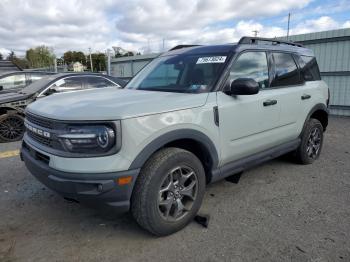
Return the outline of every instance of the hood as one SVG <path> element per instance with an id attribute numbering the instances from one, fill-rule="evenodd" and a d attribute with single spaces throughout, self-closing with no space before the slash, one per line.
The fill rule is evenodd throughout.
<path id="1" fill-rule="evenodd" d="M 112 120 L 123 119 L 178 110 L 196 107 L 204 105 L 209 93 L 195 94 L 190 94 L 166 92 L 144 91 L 127 89 L 117 90 L 114 88 L 105 88 L 101 89 L 95 89 L 72 92 L 52 95 L 38 100 L 27 107 L 28 112 L 49 118 L 61 120 Z"/>
<path id="2" fill-rule="evenodd" d="M 18 101 L 23 100 L 29 97 L 31 95 L 16 93 L 2 93 L 4 94 L 0 94 L 0 105 L 6 103 L 14 102 Z"/>

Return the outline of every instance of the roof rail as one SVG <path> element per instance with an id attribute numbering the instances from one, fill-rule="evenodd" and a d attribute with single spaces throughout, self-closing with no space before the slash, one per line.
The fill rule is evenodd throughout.
<path id="1" fill-rule="evenodd" d="M 178 45 L 174 47 L 169 50 L 170 51 L 179 49 L 192 47 L 199 46 L 201 45 Z"/>
<path id="2" fill-rule="evenodd" d="M 259 41 L 265 42 L 269 42 L 273 45 L 282 44 L 290 45 L 299 47 L 303 47 L 303 45 L 298 43 L 291 42 L 277 39 L 278 38 L 270 38 L 252 37 L 243 37 L 239 40 L 238 44 L 259 44 Z"/>

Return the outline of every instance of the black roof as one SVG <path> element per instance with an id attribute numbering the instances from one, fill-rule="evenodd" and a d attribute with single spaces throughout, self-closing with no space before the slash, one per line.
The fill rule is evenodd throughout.
<path id="1" fill-rule="evenodd" d="M 297 53 L 301 55 L 314 56 L 313 51 L 304 47 L 299 44 L 275 39 L 252 37 L 242 37 L 238 43 L 234 43 L 218 45 L 200 45 L 196 46 L 192 45 L 187 45 L 177 46 L 169 51 L 161 55 L 164 56 L 168 55 L 185 54 L 205 54 L 212 53 L 210 54 L 220 53 L 239 52 L 245 50 L 260 50 L 283 51 Z"/>

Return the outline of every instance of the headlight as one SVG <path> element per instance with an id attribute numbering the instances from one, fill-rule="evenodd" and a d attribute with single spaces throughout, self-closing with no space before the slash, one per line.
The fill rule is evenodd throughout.
<path id="1" fill-rule="evenodd" d="M 116 132 L 111 126 L 103 125 L 83 125 L 81 126 L 69 126 L 66 133 L 58 135 L 59 142 L 60 142 L 66 151 L 74 153 L 91 154 L 98 154 L 105 153 L 109 152 L 112 148 L 116 146 Z"/>

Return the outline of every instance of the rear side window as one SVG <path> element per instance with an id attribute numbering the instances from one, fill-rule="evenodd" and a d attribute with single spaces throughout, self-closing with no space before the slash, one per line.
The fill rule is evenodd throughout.
<path id="1" fill-rule="evenodd" d="M 246 52 L 241 54 L 235 62 L 230 72 L 230 80 L 233 81 L 240 78 L 250 78 L 255 80 L 259 85 L 260 89 L 268 88 L 269 76 L 267 57 L 265 52 Z"/>
<path id="2" fill-rule="evenodd" d="M 300 66 L 301 70 L 301 74 L 302 78 L 306 81 L 316 81 L 321 80 L 320 72 L 318 66 L 317 62 L 315 57 L 307 56 L 298 56 L 298 62 Z"/>
<path id="3" fill-rule="evenodd" d="M 300 84 L 302 82 L 300 78 L 299 71 L 295 62 L 291 54 L 283 53 L 273 53 L 274 67 L 274 76 L 271 85 L 273 87 L 285 86 L 296 85 Z"/>
<path id="4" fill-rule="evenodd" d="M 17 88 L 24 88 L 26 85 L 26 81 L 25 74 L 14 74 L 0 79 L 0 85 L 4 90 L 8 89 Z"/>
<path id="5" fill-rule="evenodd" d="M 27 77 L 30 83 L 32 83 L 43 78 L 47 76 L 47 75 L 39 73 L 29 73 L 28 72 Z"/>
<path id="6" fill-rule="evenodd" d="M 104 78 L 100 77 L 88 76 L 90 77 L 86 77 L 87 87 L 88 88 L 102 88 L 104 87 L 117 86 L 114 84 L 110 81 Z"/>

